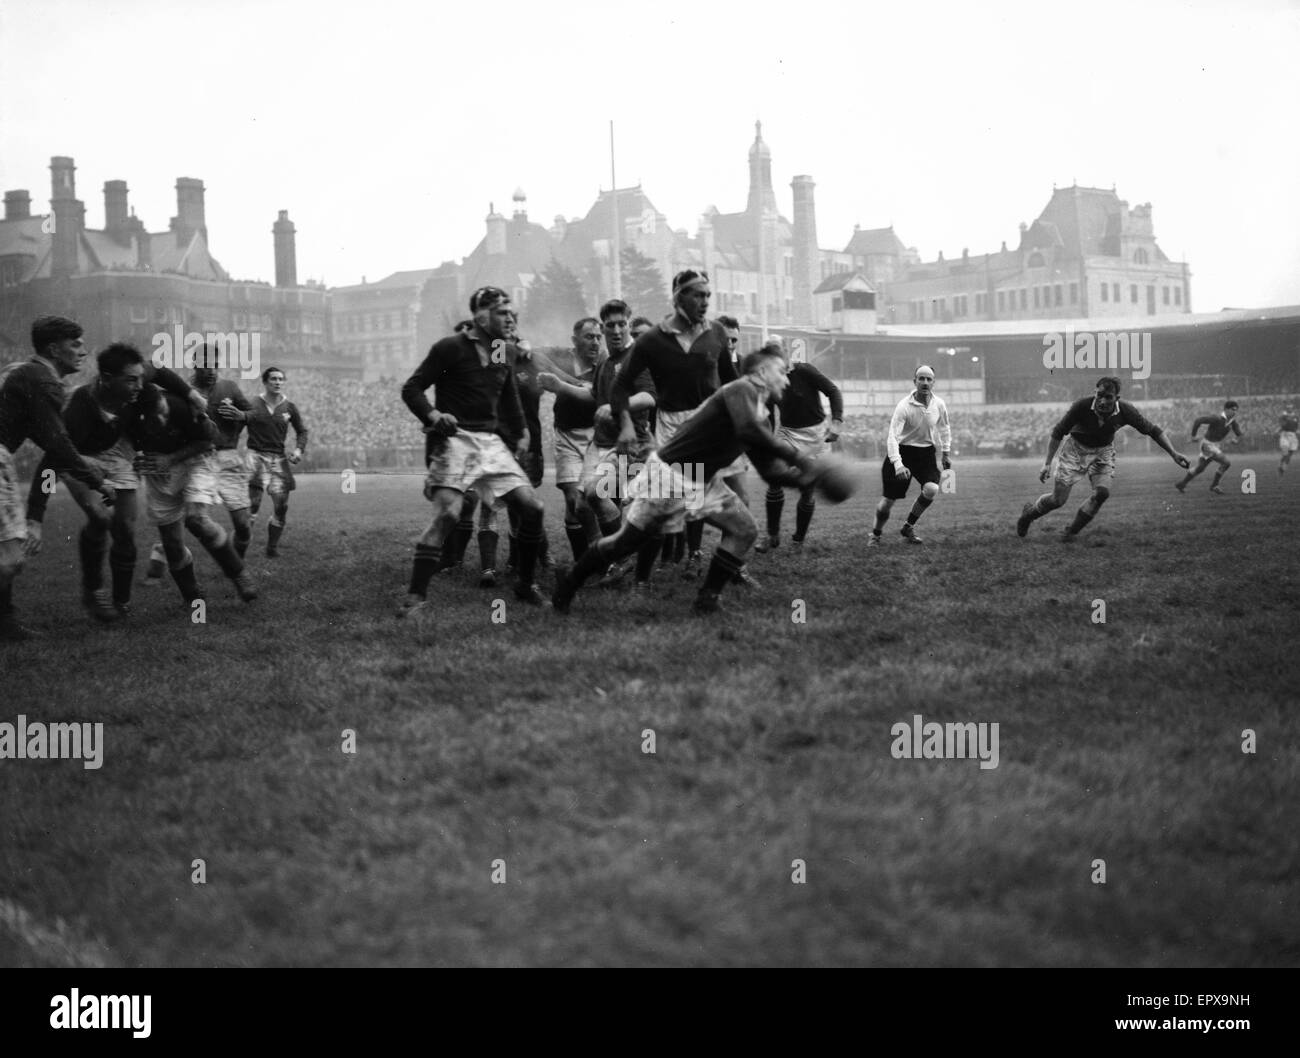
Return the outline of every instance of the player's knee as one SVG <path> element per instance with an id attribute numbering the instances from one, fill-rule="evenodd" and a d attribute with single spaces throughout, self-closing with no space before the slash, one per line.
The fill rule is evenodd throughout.
<path id="1" fill-rule="evenodd" d="M 1222 471 L 1226 472 L 1232 465 L 1230 461 L 1226 459 L 1222 461 L 1221 466 Z"/>
<path id="2" fill-rule="evenodd" d="M 22 541 L 14 540 L 0 544 L 0 583 L 6 583 L 12 580 L 24 566 L 24 555 L 22 549 Z"/>
<path id="3" fill-rule="evenodd" d="M 939 493 L 939 487 L 938 483 L 928 482 L 922 486 L 922 497 L 928 501 L 933 501 Z"/>
<path id="4" fill-rule="evenodd" d="M 93 508 L 87 512 L 87 521 L 86 530 L 89 535 L 95 538 L 101 538 L 109 534 L 112 520 L 111 514 L 104 510 Z"/>
<path id="5" fill-rule="evenodd" d="M 1104 486 L 1098 486 L 1093 493 L 1093 501 L 1098 506 L 1106 502 L 1110 496 L 1110 492 L 1108 488 Z"/>
<path id="6" fill-rule="evenodd" d="M 216 539 L 220 534 L 220 527 L 206 514 L 192 513 L 186 516 L 184 524 L 187 530 L 202 541 L 206 542 Z"/>

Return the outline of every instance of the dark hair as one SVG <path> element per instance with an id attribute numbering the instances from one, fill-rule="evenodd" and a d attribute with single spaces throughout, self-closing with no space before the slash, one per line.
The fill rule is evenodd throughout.
<path id="1" fill-rule="evenodd" d="M 264 383 L 268 380 L 270 373 L 277 372 L 283 375 L 286 373 L 282 369 L 276 366 L 269 366 L 262 372 L 261 379 Z"/>
<path id="2" fill-rule="evenodd" d="M 1233 400 L 1229 400 L 1225 402 L 1224 407 L 1226 409 L 1231 408 L 1235 409 L 1239 407 L 1238 401 Z"/>
<path id="3" fill-rule="evenodd" d="M 717 322 L 721 324 L 724 328 L 734 329 L 738 330 L 741 326 L 735 317 L 728 315 L 718 315 Z"/>
<path id="4" fill-rule="evenodd" d="M 632 318 L 629 323 L 630 330 L 642 325 L 653 327 L 655 323 L 647 317 L 639 315 Z"/>
<path id="5" fill-rule="evenodd" d="M 110 345 L 97 354 L 97 365 L 100 373 L 108 375 L 120 375 L 128 366 L 144 363 L 144 358 L 140 351 L 128 343 L 117 342 Z"/>
<path id="6" fill-rule="evenodd" d="M 572 332 L 575 338 L 587 324 L 595 324 L 599 327 L 600 321 L 593 317 L 583 317 L 574 323 Z"/>
<path id="7" fill-rule="evenodd" d="M 708 273 L 702 269 L 688 269 L 678 272 L 672 279 L 672 292 L 674 299 L 683 287 L 699 278 L 709 283 Z"/>
<path id="8" fill-rule="evenodd" d="M 470 313 L 476 313 L 483 309 L 489 309 L 502 301 L 510 301 L 509 295 L 500 288 L 492 286 L 484 286 L 474 291 L 469 302 Z"/>
<path id="9" fill-rule="evenodd" d="M 780 340 L 776 339 L 771 339 L 761 347 L 763 351 L 768 351 L 786 360 L 787 355 L 784 347 Z"/>
<path id="10" fill-rule="evenodd" d="M 474 321 L 471 319 L 465 319 L 457 323 L 454 328 L 454 333 L 465 333 L 473 329 L 475 325 Z"/>
<path id="11" fill-rule="evenodd" d="M 35 352 L 43 355 L 48 345 L 70 339 L 80 338 L 84 332 L 81 325 L 65 316 L 45 315 L 34 319 L 31 330 L 31 339 Z"/>
<path id="12" fill-rule="evenodd" d="M 621 314 L 625 316 L 631 316 L 631 311 L 627 303 L 619 299 L 611 299 L 601 306 L 599 313 L 600 322 L 604 323 L 611 315 Z"/>
<path id="13" fill-rule="evenodd" d="M 753 373 L 766 361 L 774 359 L 783 360 L 784 358 L 780 351 L 769 344 L 759 349 L 746 354 L 741 363 L 741 370 L 743 374 Z"/>
<path id="14" fill-rule="evenodd" d="M 1121 381 L 1118 377 L 1112 376 L 1104 376 L 1097 381 L 1097 389 L 1112 389 L 1117 397 L 1121 391 Z"/>

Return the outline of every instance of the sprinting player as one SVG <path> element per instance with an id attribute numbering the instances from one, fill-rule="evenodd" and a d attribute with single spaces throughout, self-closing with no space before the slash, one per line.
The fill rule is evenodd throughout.
<path id="1" fill-rule="evenodd" d="M 1016 525 L 1017 535 L 1024 537 L 1033 521 L 1064 505 L 1075 483 L 1086 476 L 1092 488 L 1092 496 L 1078 511 L 1073 522 L 1065 532 L 1063 542 L 1073 541 L 1109 497 L 1115 466 L 1114 435 L 1121 427 L 1130 426 L 1154 440 L 1184 470 L 1190 462 L 1173 448 L 1162 428 L 1148 421 L 1133 404 L 1119 399 L 1121 384 L 1119 378 L 1107 376 L 1098 381 L 1094 398 L 1084 397 L 1074 402 L 1053 429 L 1045 462 L 1038 479 L 1045 483 L 1052 472 L 1054 458 L 1056 465 L 1053 491 L 1025 504 Z"/>
<path id="2" fill-rule="evenodd" d="M 284 530 L 290 492 L 296 488 L 292 469 L 301 459 L 308 441 L 308 431 L 295 404 L 282 393 L 287 376 L 279 367 L 268 367 L 262 374 L 264 389 L 246 414 L 250 472 L 250 535 L 265 492 L 269 492 L 274 508 L 268 527 L 266 555 L 271 558 L 278 557 L 278 544 Z M 284 451 L 290 424 L 295 432 L 295 447 L 289 456 Z"/>
<path id="3" fill-rule="evenodd" d="M 898 404 L 893 414 L 886 438 L 887 455 L 882 465 L 883 496 L 876 509 L 875 523 L 867 546 L 879 546 L 883 529 L 895 501 L 906 497 L 912 479 L 920 482 L 921 490 L 899 533 L 909 544 L 922 544 L 913 527 L 940 492 L 941 471 L 950 469 L 951 428 L 945 403 L 933 391 L 935 376 L 932 368 L 923 364 L 914 372 L 914 391 Z"/>
<path id="4" fill-rule="evenodd" d="M 777 424 L 776 435 L 810 458 L 816 458 L 825 453 L 827 445 L 837 440 L 843 417 L 843 400 L 839 389 L 821 370 L 806 362 L 791 363 L 788 357 L 788 385 L 774 413 Z M 779 547 L 781 518 L 784 504 L 784 489 L 777 485 L 770 485 L 766 494 L 767 536 L 755 546 L 756 552 L 763 553 Z M 801 490 L 796 510 L 796 527 L 790 543 L 797 549 L 802 547 L 815 511 L 815 487 L 809 486 Z M 822 395 L 829 401 L 831 424 L 828 430 Z M 773 346 L 780 351 L 779 343 Z"/>
<path id="5" fill-rule="evenodd" d="M 13 607 L 13 583 L 22 569 L 29 551 L 39 548 L 39 530 L 35 548 L 29 549 L 25 504 L 18 485 L 13 456 L 28 438 L 41 448 L 59 470 L 99 493 L 106 505 L 114 503 L 114 494 L 102 471 L 79 454 L 68 435 L 62 417 L 64 394 L 61 378 L 79 371 L 86 355 L 82 326 L 65 317 L 41 316 L 32 323 L 31 336 L 34 354 L 29 361 L 8 367 L 0 380 L 0 640 L 24 641 L 37 634 L 20 622 Z"/>
<path id="6" fill-rule="evenodd" d="M 1224 403 L 1224 411 L 1218 415 L 1197 417 L 1191 428 L 1191 440 L 1196 442 L 1198 432 L 1203 424 L 1206 428 L 1205 438 L 1201 442 L 1200 455 L 1196 464 L 1175 486 L 1181 493 L 1192 480 L 1206 469 L 1211 461 L 1219 464 L 1209 489 L 1212 493 L 1223 495 L 1223 490 L 1219 487 L 1222 477 L 1232 464 L 1223 453 L 1220 442 L 1233 443 L 1242 436 L 1241 424 L 1235 420 L 1238 404 L 1234 399 Z"/>
<path id="7" fill-rule="evenodd" d="M 598 319 L 587 317 L 574 322 L 573 331 L 573 381 L 564 379 L 550 371 L 540 371 L 536 379 L 541 388 L 556 395 L 553 410 L 554 422 L 555 483 L 565 497 L 565 531 L 576 563 L 590 544 L 600 537 L 596 516 L 587 502 L 582 484 L 583 470 L 594 433 L 595 406 L 590 386 L 601 351 L 601 325 Z"/>
<path id="8" fill-rule="evenodd" d="M 637 445 L 634 426 L 622 418 L 644 372 L 648 373 L 656 393 L 656 444 L 661 452 L 689 417 L 719 388 L 737 377 L 725 331 L 720 323 L 708 321 L 707 315 L 711 294 L 707 272 L 688 269 L 678 273 L 672 283 L 674 313 L 637 339 L 622 369 L 618 373 L 611 392 L 611 413 L 621 424 L 617 449 L 629 455 Z M 703 520 L 687 517 L 684 507 L 663 528 L 666 533 L 687 532 L 688 560 L 682 577 L 695 580 L 702 571 Z M 638 556 L 636 581 L 643 584 L 648 581 L 657 553 L 647 549 Z"/>
<path id="9" fill-rule="evenodd" d="M 205 414 L 197 413 L 185 402 L 155 386 L 145 386 L 140 393 L 140 414 L 132 424 L 132 440 L 136 449 L 135 469 L 144 481 L 146 514 L 151 524 L 157 526 L 171 575 L 187 605 L 205 597 L 198 582 L 193 554 L 184 544 L 183 528 L 191 531 L 229 579 L 244 602 L 251 602 L 259 595 L 228 533 L 209 516 L 207 507 L 218 501 L 216 472 L 208 455 L 213 451 L 217 428 Z"/>
<path id="10" fill-rule="evenodd" d="M 228 509 L 233 529 L 233 546 L 241 559 L 245 556 L 251 539 L 249 474 L 247 464 L 237 449 L 239 438 L 254 407 L 236 381 L 218 378 L 219 361 L 216 350 L 206 349 L 202 363 L 196 363 L 191 379 L 194 388 L 205 397 L 208 403 L 208 415 L 216 428 L 215 450 L 211 457 L 217 481 L 217 489 L 221 502 Z"/>
<path id="11" fill-rule="evenodd" d="M 1277 432 L 1281 456 L 1278 468 L 1279 477 L 1284 474 L 1292 455 L 1300 446 L 1300 438 L 1296 435 L 1300 427 L 1300 421 L 1292 408 L 1285 408 L 1281 414 L 1279 428 Z"/>
<path id="12" fill-rule="evenodd" d="M 474 330 L 437 341 L 421 365 L 402 387 L 402 399 L 428 430 L 439 438 L 429 465 L 424 492 L 434 509 L 431 524 L 417 544 L 409 590 L 398 616 L 424 614 L 429 581 L 438 568 L 442 544 L 457 523 L 464 493 L 475 488 L 486 503 L 502 498 L 518 519 L 518 575 L 515 598 L 536 606 L 547 602 L 534 581 L 545 510 L 507 443 L 522 457 L 528 450 L 528 437 L 514 373 L 519 350 L 514 347 L 515 313 L 508 293 L 496 287 L 484 287 L 473 292 L 469 305 L 475 323 Z M 430 386 L 435 387 L 435 402 L 431 405 L 425 393 Z"/>
<path id="13" fill-rule="evenodd" d="M 812 479 L 811 460 L 774 436 L 766 422 L 768 398 L 779 399 L 787 384 L 785 360 L 766 348 L 746 357 L 743 377 L 717 389 L 660 450 L 650 455 L 645 467 L 631 487 L 632 502 L 619 532 L 596 543 L 572 570 L 558 579 L 552 603 L 557 612 L 566 613 L 583 582 L 623 557 L 640 552 L 648 540 L 656 543 L 665 526 L 679 521 L 688 505 L 695 507 L 694 518 L 707 520 L 724 534 L 691 609 L 696 615 L 719 611 L 719 593 L 735 577 L 759 531 L 750 513 L 720 475 L 744 450 L 753 454 L 760 467 L 771 466 L 776 459 L 791 464 L 771 474 L 797 486 Z M 699 484 L 688 481 L 682 467 L 703 467 L 703 495 L 694 495 Z"/>
<path id="14" fill-rule="evenodd" d="M 79 537 L 78 548 L 82 574 L 82 602 L 89 615 L 107 623 L 129 615 L 136 558 L 135 531 L 139 480 L 133 466 L 135 451 L 130 438 L 140 407 L 138 399 L 142 386 L 152 381 L 178 397 L 189 399 L 192 388 L 172 370 L 147 363 L 140 351 L 127 343 L 113 343 L 97 355 L 98 374 L 92 382 L 73 390 L 63 411 L 63 421 L 72 442 L 80 454 L 104 473 L 107 484 L 115 491 L 112 508 L 106 506 L 100 494 L 69 474 L 65 481 L 71 495 L 88 519 Z M 48 454 L 34 477 L 28 500 L 28 555 L 40 550 L 42 524 L 49 497 L 44 486 L 48 471 L 56 469 Z M 108 555 L 112 587 L 111 598 L 102 590 L 104 557 Z"/>

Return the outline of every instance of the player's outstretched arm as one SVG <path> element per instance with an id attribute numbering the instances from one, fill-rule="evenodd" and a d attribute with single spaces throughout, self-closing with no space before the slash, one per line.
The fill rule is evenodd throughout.
<path id="1" fill-rule="evenodd" d="M 1164 431 L 1157 426 L 1154 433 L 1149 434 L 1156 443 L 1170 455 L 1174 462 L 1182 468 L 1187 469 L 1190 465 L 1190 461 L 1175 449 Z"/>
<path id="2" fill-rule="evenodd" d="M 1047 453 L 1046 454 L 1044 464 L 1039 473 L 1039 481 L 1045 483 L 1051 474 L 1051 467 L 1063 438 L 1057 436 L 1054 432 L 1050 439 Z"/>

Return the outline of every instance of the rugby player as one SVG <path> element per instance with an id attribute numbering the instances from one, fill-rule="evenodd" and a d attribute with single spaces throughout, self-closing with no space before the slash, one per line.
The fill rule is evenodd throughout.
<path id="1" fill-rule="evenodd" d="M 1300 439 L 1297 435 L 1300 423 L 1294 410 L 1286 407 L 1281 414 L 1279 426 L 1277 433 L 1281 454 L 1278 470 L 1279 476 L 1283 475 L 1291 459 L 1292 454 L 1300 447 Z"/>
<path id="2" fill-rule="evenodd" d="M 774 413 L 777 436 L 811 458 L 816 458 L 824 453 L 828 444 L 837 440 L 843 417 L 843 400 L 839 389 L 821 370 L 806 362 L 791 363 L 788 357 L 788 385 Z M 777 485 L 770 485 L 766 494 L 766 537 L 755 546 L 756 553 L 764 553 L 779 546 L 781 518 L 784 504 L 784 489 Z M 815 511 L 815 488 L 809 486 L 801 490 L 796 510 L 796 524 L 791 543 L 797 549 L 803 545 Z M 830 404 L 831 426 L 828 430 L 821 397 L 826 397 Z"/>
<path id="3" fill-rule="evenodd" d="M 518 519 L 518 575 L 515 597 L 534 606 L 547 603 L 534 581 L 545 510 L 507 443 L 522 457 L 527 453 L 529 440 L 514 374 L 519 351 L 514 347 L 515 313 L 508 293 L 496 287 L 482 287 L 472 294 L 469 305 L 475 325 L 472 331 L 439 340 L 402 388 L 402 400 L 438 440 L 429 463 L 424 492 L 433 507 L 432 522 L 417 544 L 408 593 L 398 616 L 414 616 L 425 611 L 428 582 L 439 567 L 441 547 L 458 520 L 464 493 L 475 488 L 485 502 L 502 498 Z M 430 404 L 425 390 L 435 387 L 435 403 Z"/>
<path id="4" fill-rule="evenodd" d="M 69 474 L 65 481 L 70 493 L 87 518 L 77 545 L 82 570 L 82 604 L 94 619 L 107 622 L 129 615 L 137 553 L 135 539 L 139 479 L 133 467 L 135 452 L 130 436 L 140 409 L 138 398 L 142 386 L 151 382 L 186 400 L 192 388 L 172 370 L 147 363 L 139 350 L 126 343 L 113 343 L 97 355 L 98 374 L 92 382 L 74 389 L 63 411 L 63 421 L 74 447 L 89 461 L 101 469 L 115 496 L 109 509 L 100 494 Z M 32 555 L 40 550 L 43 519 L 50 494 L 44 489 L 48 471 L 54 471 L 54 461 L 47 455 L 34 477 L 28 500 L 27 554 Z M 111 600 L 102 589 L 104 557 L 108 554 L 112 585 Z"/>
<path id="5" fill-rule="evenodd" d="M 1199 429 L 1204 425 L 1206 429 L 1205 437 L 1201 442 L 1200 455 L 1196 464 L 1175 486 L 1181 493 L 1192 480 L 1206 469 L 1211 461 L 1219 464 L 1209 489 L 1212 493 L 1223 495 L 1223 490 L 1219 487 L 1221 479 L 1232 464 L 1222 452 L 1221 442 L 1232 444 L 1242 436 L 1241 424 L 1235 420 L 1239 404 L 1234 400 L 1225 401 L 1223 413 L 1217 415 L 1197 417 L 1191 428 L 1191 440 L 1196 442 Z"/>
<path id="6" fill-rule="evenodd" d="M 268 367 L 262 374 L 264 389 L 245 416 L 248 433 L 250 535 L 265 492 L 269 492 L 274 508 L 268 526 L 266 556 L 273 558 L 278 556 L 278 544 L 284 530 L 290 492 L 296 488 L 292 469 L 301 459 L 308 441 L 308 431 L 295 404 L 283 394 L 286 374 L 279 367 Z M 295 449 L 286 456 L 285 445 L 290 424 L 295 432 Z"/>
<path id="7" fill-rule="evenodd" d="M 13 455 L 29 437 L 53 462 L 54 467 L 99 493 L 106 504 L 111 505 L 115 496 L 102 471 L 79 454 L 68 435 L 61 416 L 65 396 L 61 379 L 80 370 L 86 354 L 82 326 L 65 317 L 41 316 L 32 323 L 31 336 L 34 354 L 28 362 L 7 367 L 0 381 L 0 640 L 23 641 L 36 634 L 17 619 L 13 604 L 13 585 L 27 558 L 28 524 L 13 462 Z"/>
<path id="8" fill-rule="evenodd" d="M 695 508 L 692 517 L 709 521 L 724 534 L 691 609 L 698 615 L 719 611 L 718 597 L 724 586 L 735 577 L 759 532 L 752 515 L 721 476 L 743 451 L 751 453 L 762 473 L 796 486 L 806 485 L 812 476 L 811 460 L 791 445 L 776 438 L 766 423 L 768 398 L 779 399 L 786 386 L 786 364 L 780 355 L 766 348 L 745 357 L 743 377 L 715 390 L 664 447 L 649 456 L 645 467 L 630 488 L 632 501 L 620 531 L 594 544 L 572 570 L 558 578 L 552 602 L 557 612 L 566 614 L 582 582 L 624 556 L 640 552 L 648 540 L 656 544 L 665 526 L 679 522 L 689 504 Z M 694 468 L 698 468 L 704 494 L 697 496 L 689 478 L 695 478 Z"/>
<path id="9" fill-rule="evenodd" d="M 1079 510 L 1063 536 L 1063 542 L 1072 542 L 1110 496 L 1110 486 L 1115 470 L 1114 435 L 1121 427 L 1130 426 L 1154 440 L 1183 470 L 1189 467 L 1189 461 L 1173 448 L 1162 428 L 1148 421 L 1133 404 L 1119 399 L 1121 384 L 1119 378 L 1108 376 L 1098 380 L 1095 397 L 1084 397 L 1074 402 L 1053 429 L 1045 461 L 1038 478 L 1044 484 L 1053 472 L 1053 459 L 1056 463 L 1054 490 L 1024 505 L 1016 526 L 1017 535 L 1024 537 L 1033 521 L 1065 504 L 1075 483 L 1086 476 L 1092 489 L 1092 496 Z"/>
<path id="10" fill-rule="evenodd" d="M 932 367 L 921 365 L 914 374 L 914 391 L 896 405 L 886 437 L 887 456 L 882 464 L 883 497 L 877 506 L 874 526 L 867 546 L 879 546 L 884 525 L 896 500 L 905 498 L 913 478 L 921 484 L 921 491 L 899 533 L 911 544 L 921 544 L 922 540 L 914 531 L 914 525 L 940 492 L 941 470 L 950 470 L 951 429 L 945 402 L 933 393 L 935 376 Z"/>

